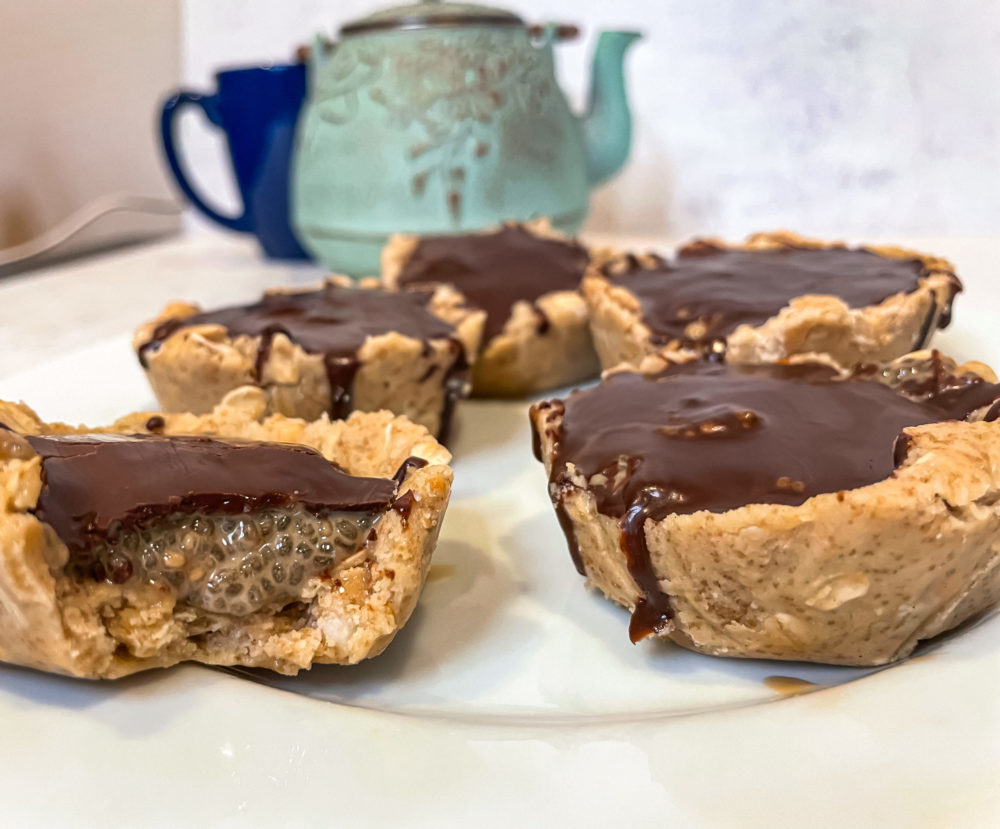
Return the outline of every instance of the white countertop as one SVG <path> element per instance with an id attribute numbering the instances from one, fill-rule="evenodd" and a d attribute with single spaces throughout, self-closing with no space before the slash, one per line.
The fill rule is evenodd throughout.
<path id="1" fill-rule="evenodd" d="M 42 362 L 108 338 L 131 332 L 139 323 L 156 315 L 169 300 L 191 300 L 206 307 L 251 300 L 269 286 L 308 284 L 327 273 L 315 265 L 267 261 L 261 257 L 254 239 L 241 236 L 200 233 L 19 275 L 0 282 L 0 377 L 25 369 L 32 362 Z M 940 337 L 936 344 L 962 358 L 973 359 L 977 325 L 993 323 L 966 313 L 971 308 L 1000 310 L 1000 236 L 996 237 L 948 237 L 897 239 L 890 241 L 952 258 L 969 294 L 957 300 L 956 326 Z M 608 238 L 596 236 L 591 241 L 638 247 L 671 247 L 670 240 Z"/>
<path id="2" fill-rule="evenodd" d="M 255 241 L 247 237 L 200 234 L 167 240 L 19 275 L 0 282 L 0 377 L 24 369 L 26 361 L 45 361 L 74 349 L 133 330 L 142 321 L 154 317 L 170 300 L 187 299 L 211 306 L 253 299 L 269 286 L 312 282 L 325 272 L 312 265 L 269 262 L 260 257 Z"/>

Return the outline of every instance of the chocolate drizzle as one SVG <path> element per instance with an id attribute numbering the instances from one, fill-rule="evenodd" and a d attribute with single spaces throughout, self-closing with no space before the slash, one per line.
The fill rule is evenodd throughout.
<path id="1" fill-rule="evenodd" d="M 397 496 L 390 507 L 400 515 L 403 526 L 407 526 L 408 521 L 413 505 L 416 501 L 416 497 L 411 489 Z M 398 468 L 392 479 L 398 490 L 411 470 L 423 468 L 428 465 L 428 461 L 420 457 L 410 456 Z"/>
<path id="2" fill-rule="evenodd" d="M 722 512 L 749 504 L 799 505 L 815 495 L 859 488 L 886 479 L 905 459 L 910 441 L 903 428 L 944 420 L 960 419 L 1000 398 L 1000 387 L 972 374 L 955 375 L 952 366 L 935 353 L 931 359 L 904 369 L 901 376 L 862 369 L 846 380 L 824 365 L 730 365 L 699 361 L 671 367 L 654 377 L 633 373 L 612 374 L 596 388 L 570 394 L 555 438 L 549 488 L 572 552 L 577 545 L 561 499 L 584 478 L 601 514 L 620 520 L 622 552 L 640 592 L 630 630 L 633 641 L 668 628 L 673 609 L 658 582 L 646 544 L 645 521 L 701 511 Z"/>
<path id="3" fill-rule="evenodd" d="M 403 462 L 397 470 L 392 479 L 397 488 L 401 486 L 407 475 L 412 470 L 427 467 L 428 463 L 426 459 L 414 456 L 410 456 Z"/>
<path id="4" fill-rule="evenodd" d="M 662 589 L 653 567 L 645 536 L 645 522 L 661 507 L 667 495 L 653 486 L 641 491 L 626 511 L 621 521 L 621 547 L 626 560 L 626 564 L 641 593 L 636 603 L 629 625 L 629 636 L 633 643 L 664 629 L 675 616 L 669 597 Z"/>
<path id="5" fill-rule="evenodd" d="M 454 412 L 458 401 L 465 393 L 469 371 L 469 365 L 466 359 L 464 347 L 457 341 L 452 341 L 452 346 L 458 353 L 456 360 L 445 376 L 443 388 L 444 398 L 440 421 L 439 433 L 437 437 L 442 444 L 449 445 Z"/>
<path id="6" fill-rule="evenodd" d="M 43 487 L 34 513 L 53 528 L 74 555 L 85 552 L 95 540 L 106 536 L 113 524 L 141 525 L 175 512 L 226 514 L 241 514 L 261 508 L 299 504 L 317 515 L 333 511 L 375 512 L 387 509 L 397 489 L 393 480 L 350 476 L 314 450 L 300 445 L 224 441 L 201 437 L 161 437 L 150 435 L 86 435 L 52 436 L 23 435 L 42 460 Z"/>
<path id="7" fill-rule="evenodd" d="M 673 262 L 654 257 L 645 265 L 635 257 L 626 258 L 624 270 L 610 262 L 603 270 L 605 277 L 624 287 L 638 298 L 644 321 L 657 345 L 672 343 L 708 350 L 715 343 L 720 343 L 740 325 L 761 326 L 797 297 L 807 295 L 836 296 L 853 308 L 875 305 L 898 293 L 912 293 L 930 270 L 920 259 L 892 259 L 864 249 L 785 249 L 752 251 L 721 249 L 703 241 L 684 247 Z M 950 274 L 953 293 L 939 315 L 936 305 L 927 318 L 916 347 L 922 347 L 936 325 L 942 328 L 950 322 L 952 300 L 962 287 L 956 276 Z"/>
<path id="8" fill-rule="evenodd" d="M 518 225 L 506 225 L 495 233 L 422 237 L 403 268 L 398 280 L 401 285 L 447 283 L 455 286 L 471 304 L 488 312 L 484 333 L 484 345 L 503 330 L 515 302 L 522 300 L 533 303 L 544 294 L 555 291 L 577 291 L 588 261 L 587 249 L 575 242 L 539 236 Z M 538 321 L 538 334 L 544 334 L 549 328 L 549 320 L 537 305 L 533 305 Z"/>
<path id="9" fill-rule="evenodd" d="M 448 340 L 454 352 L 454 361 L 445 380 L 445 399 L 441 421 L 441 433 L 446 432 L 456 396 L 461 393 L 468 370 L 464 347 L 455 337 L 453 327 L 427 310 L 430 291 L 388 292 L 350 288 L 327 284 L 321 290 L 287 294 L 267 294 L 257 303 L 203 312 L 181 319 L 166 320 L 157 327 L 151 338 L 138 349 L 140 362 L 146 367 L 149 352 L 154 351 L 177 330 L 195 325 L 215 324 L 223 326 L 231 337 L 246 336 L 259 338 L 255 366 L 257 382 L 264 385 L 263 375 L 274 337 L 280 333 L 309 353 L 322 355 L 331 393 L 330 415 L 336 418 L 346 417 L 353 408 L 352 392 L 355 376 L 360 366 L 358 351 L 368 338 L 394 332 L 426 343 L 436 339 Z"/>
<path id="10" fill-rule="evenodd" d="M 412 490 L 407 490 L 393 501 L 391 508 L 400 516 L 400 520 L 404 527 L 407 526 L 409 517 L 413 506 L 416 500 Z"/>
<path id="11" fill-rule="evenodd" d="M 899 468 L 905 461 L 913 441 L 911 437 L 903 431 L 896 438 L 893 445 L 893 468 Z"/>

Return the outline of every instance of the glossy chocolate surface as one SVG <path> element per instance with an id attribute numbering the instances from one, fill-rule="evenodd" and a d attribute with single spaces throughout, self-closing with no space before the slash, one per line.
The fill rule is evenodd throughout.
<path id="1" fill-rule="evenodd" d="M 854 379 L 839 380 L 831 369 L 820 365 L 741 366 L 700 361 L 672 367 L 652 378 L 636 373 L 613 374 L 598 387 L 569 395 L 557 434 L 551 481 L 559 494 L 570 463 L 587 478 L 600 512 L 621 520 L 622 549 L 643 596 L 633 620 L 633 640 L 663 627 L 671 615 L 649 560 L 644 531 L 645 520 L 702 510 L 721 512 L 754 503 L 799 505 L 814 495 L 858 488 L 886 479 L 905 458 L 909 442 L 899 439 L 905 427 L 965 417 L 1000 398 L 1000 387 L 972 375 L 953 376 L 937 355 L 931 361 L 886 378 L 874 367 L 863 367 Z"/>
<path id="2" fill-rule="evenodd" d="M 913 293 L 928 270 L 920 259 L 890 259 L 862 249 L 788 249 L 760 251 L 723 250 L 706 243 L 695 243 L 682 250 L 675 261 L 661 260 L 649 268 L 633 258 L 623 273 L 608 267 L 604 275 L 638 297 L 645 325 L 650 329 L 654 342 L 660 345 L 676 341 L 686 346 L 703 347 L 725 338 L 741 325 L 760 326 L 798 297 L 806 295 L 837 296 L 853 309 L 877 304 L 897 293 Z M 929 318 L 914 348 L 921 347 L 932 332 L 933 318 Z M 950 303 L 936 323 L 942 328 L 948 324 Z M 962 288 L 954 276 L 953 295 Z"/>
<path id="3" fill-rule="evenodd" d="M 519 226 L 509 225 L 494 233 L 421 238 L 402 270 L 399 279 L 400 284 L 448 283 L 454 285 L 471 304 L 488 312 L 483 345 L 501 332 L 511 313 L 512 306 L 519 300 L 533 302 L 548 292 L 578 290 L 588 259 L 587 249 L 575 242 L 541 237 Z M 539 333 L 544 334 L 549 325 L 548 317 L 535 305 Z"/>
<path id="4" fill-rule="evenodd" d="M 149 342 L 139 348 L 139 357 L 145 367 L 147 354 L 179 329 L 201 324 L 219 324 L 233 337 L 243 335 L 260 338 L 256 366 L 259 381 L 274 336 L 280 332 L 309 353 L 322 355 L 331 389 L 331 416 L 343 418 L 353 409 L 351 398 L 354 378 L 360 366 L 358 351 L 368 338 L 393 332 L 425 342 L 436 339 L 450 340 L 456 355 L 451 374 L 463 372 L 468 368 L 461 343 L 455 338 L 453 327 L 426 310 L 431 293 L 419 291 L 397 293 L 344 287 L 327 284 L 321 290 L 289 294 L 268 294 L 256 303 L 204 312 L 182 319 L 167 320 L 158 326 Z M 446 400 L 443 422 L 451 410 L 451 403 Z M 447 383 L 446 377 L 446 396 L 457 393 Z"/>
<path id="5" fill-rule="evenodd" d="M 397 487 L 393 480 L 349 476 L 314 450 L 300 445 L 223 441 L 202 437 L 179 437 L 95 435 L 40 436 L 28 435 L 24 437 L 42 460 L 43 487 L 34 513 L 53 528 L 72 553 L 86 550 L 96 538 L 104 537 L 114 523 L 139 524 L 172 512 L 202 512 L 216 514 L 239 514 L 261 508 L 299 504 L 316 513 L 336 511 L 361 512 L 384 511 L 393 498 Z"/>

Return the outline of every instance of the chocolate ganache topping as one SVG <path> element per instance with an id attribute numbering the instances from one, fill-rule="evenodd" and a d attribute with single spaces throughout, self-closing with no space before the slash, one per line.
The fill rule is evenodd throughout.
<path id="1" fill-rule="evenodd" d="M 965 417 L 1000 398 L 1000 387 L 974 375 L 952 375 L 936 353 L 931 360 L 891 377 L 870 366 L 844 380 L 824 365 L 730 365 L 697 361 L 672 367 L 652 377 L 630 372 L 611 375 L 596 388 L 571 394 L 564 403 L 541 404 L 564 407 L 557 434 L 549 488 L 578 568 L 582 570 L 570 523 L 560 500 L 570 485 L 568 463 L 587 479 L 601 513 L 621 520 L 621 547 L 630 570 L 642 593 L 629 627 L 633 642 L 666 627 L 672 615 L 669 597 L 661 591 L 645 541 L 645 520 L 700 511 L 722 512 L 749 504 L 800 505 L 814 495 L 858 488 L 886 479 L 904 459 L 908 445 L 901 432 L 906 427 Z"/>
<path id="2" fill-rule="evenodd" d="M 577 290 L 588 261 L 587 249 L 575 242 L 539 236 L 518 225 L 507 225 L 495 233 L 421 238 L 398 277 L 401 285 L 444 283 L 453 284 L 471 304 L 488 312 L 484 333 L 484 345 L 501 332 L 511 313 L 512 306 L 520 299 L 532 303 L 548 292 Z M 539 333 L 544 333 L 549 323 L 543 312 L 534 305 L 538 320 Z"/>
<path id="3" fill-rule="evenodd" d="M 225 327 L 232 337 L 243 335 L 260 338 L 256 366 L 259 382 L 275 334 L 282 333 L 307 352 L 322 355 L 331 389 L 331 416 L 343 419 L 352 409 L 352 388 L 355 375 L 360 366 L 358 351 L 368 338 L 393 332 L 425 342 L 435 339 L 447 339 L 452 343 L 456 357 L 445 386 L 446 398 L 441 430 L 446 431 L 448 416 L 461 389 L 461 380 L 468 368 L 462 344 L 455 337 L 453 327 L 426 310 L 432 292 L 420 291 L 396 293 L 343 287 L 327 283 L 321 290 L 287 294 L 267 294 L 257 303 L 203 312 L 181 319 L 166 320 L 157 327 L 151 339 L 139 347 L 139 358 L 145 368 L 148 354 L 179 329 L 202 324 L 217 324 Z"/>
<path id="4" fill-rule="evenodd" d="M 657 345 L 678 342 L 684 346 L 706 348 L 723 340 L 741 325 L 760 326 L 796 298 L 805 295 L 836 296 L 853 309 L 877 304 L 898 293 L 912 293 L 929 271 L 920 259 L 892 259 L 864 249 L 819 249 L 789 248 L 751 251 L 722 249 L 706 242 L 695 242 L 680 251 L 677 259 L 669 261 L 656 257 L 646 266 L 634 257 L 627 259 L 624 271 L 609 264 L 603 274 L 638 297 L 644 321 Z M 935 323 L 942 328 L 949 324 L 951 300 L 939 317 L 934 307 L 913 347 L 922 348 Z M 962 285 L 952 273 L 952 300 Z"/>
<path id="5" fill-rule="evenodd" d="M 107 535 L 113 524 L 142 525 L 170 513 L 180 512 L 236 515 L 270 507 L 301 506 L 312 513 L 384 511 L 393 499 L 398 485 L 393 480 L 350 476 L 313 449 L 299 445 L 224 441 L 201 437 L 166 437 L 134 435 L 86 435 L 52 436 L 23 435 L 42 461 L 43 486 L 35 511 L 38 518 L 51 526 L 73 554 L 85 553 L 94 541 Z"/>

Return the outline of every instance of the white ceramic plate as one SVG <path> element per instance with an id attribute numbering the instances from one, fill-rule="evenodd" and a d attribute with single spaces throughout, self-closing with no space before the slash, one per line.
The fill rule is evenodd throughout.
<path id="1" fill-rule="evenodd" d="M 199 666 L 153 672 L 113 684 L 81 682 L 0 667 L 0 787 L 5 825 L 35 823 L 75 825 L 599 826 L 1000 826 L 1000 618 L 988 617 L 973 628 L 935 643 L 915 660 L 881 671 L 708 658 L 660 642 L 628 643 L 626 612 L 582 588 L 547 499 L 543 469 L 531 456 L 525 403 L 470 402 L 460 408 L 455 452 L 456 485 L 427 586 L 412 620 L 380 658 L 356 667 L 320 667 L 295 679 L 252 672 L 255 681 Z M 124 336 L 1 380 L 0 397 L 29 400 L 45 418 L 101 423 L 127 411 L 155 406 Z"/>

